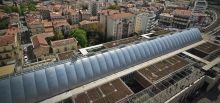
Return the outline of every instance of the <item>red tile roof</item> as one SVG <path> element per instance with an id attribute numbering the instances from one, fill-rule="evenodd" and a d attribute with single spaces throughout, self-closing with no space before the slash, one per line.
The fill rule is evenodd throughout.
<path id="1" fill-rule="evenodd" d="M 9 44 L 13 44 L 15 41 L 15 36 L 13 35 L 2 35 L 4 36 L 0 36 L 0 43 L 1 41 L 0 46 L 7 46 Z"/>
<path id="2" fill-rule="evenodd" d="M 119 14 L 115 14 L 111 15 L 111 18 L 114 19 L 119 19 L 133 17 L 134 15 L 135 14 L 127 13 L 117 13 Z"/>
<path id="3" fill-rule="evenodd" d="M 48 46 L 48 44 L 46 40 L 44 40 L 46 39 L 40 36 L 36 36 L 38 35 L 32 37 L 32 41 L 34 48 L 35 48 L 41 45 L 44 46 Z"/>
<path id="4" fill-rule="evenodd" d="M 19 31 L 20 33 L 20 29 L 17 28 L 17 27 L 10 27 L 12 28 L 8 28 L 6 31 L 5 35 L 16 35 Z"/>
<path id="5" fill-rule="evenodd" d="M 190 10 L 183 10 L 177 9 L 175 10 L 174 11 L 174 15 L 181 16 L 188 17 L 192 15 L 192 11 Z"/>
<path id="6" fill-rule="evenodd" d="M 54 47 L 62 46 L 70 44 L 77 43 L 76 39 L 74 38 L 69 38 L 67 39 L 59 40 L 55 41 L 51 41 L 51 46 Z"/>
<path id="7" fill-rule="evenodd" d="M 50 37 L 55 35 L 52 33 L 42 33 L 40 34 L 39 34 L 32 36 L 31 40 L 32 38 L 32 42 L 35 49 L 36 48 L 40 46 L 48 46 L 48 44 L 46 40 L 45 39 L 46 37 Z"/>
<path id="8" fill-rule="evenodd" d="M 100 14 L 107 15 L 111 15 L 117 13 L 119 13 L 119 10 L 101 10 L 97 12 Z"/>

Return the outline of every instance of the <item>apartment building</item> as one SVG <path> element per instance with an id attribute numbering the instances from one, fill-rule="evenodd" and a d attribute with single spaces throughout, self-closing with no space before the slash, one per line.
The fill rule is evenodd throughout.
<path id="1" fill-rule="evenodd" d="M 188 28 L 190 25 L 191 21 L 192 11 L 190 10 L 184 10 L 176 9 L 175 11 L 174 9 L 173 16 L 174 14 L 173 23 L 173 27 L 184 29 L 184 28 Z"/>
<path id="2" fill-rule="evenodd" d="M 130 13 L 129 13 L 118 13 L 111 15 L 107 17 L 107 39 L 110 39 L 115 40 L 124 38 L 128 37 L 132 35 L 133 32 L 134 34 L 135 15 Z"/>
<path id="3" fill-rule="evenodd" d="M 43 19 L 50 19 L 50 11 L 48 7 L 44 5 L 40 5 L 40 4 L 36 6 L 37 9 L 40 13 L 41 14 Z"/>
<path id="4" fill-rule="evenodd" d="M 78 24 L 80 22 L 80 18 L 79 11 L 71 9 L 69 9 L 65 12 L 67 13 L 66 16 L 68 21 L 71 25 Z"/>
<path id="5" fill-rule="evenodd" d="M 1 40 L 0 47 L 0 67 L 2 66 L 11 65 L 9 64 L 14 64 L 16 62 L 17 56 L 16 56 L 18 53 L 18 45 L 17 36 L 19 32 L 18 28 L 13 27 L 8 29 L 7 29 L 5 33 L 4 34 L 0 36 L 0 42 Z"/>
<path id="6" fill-rule="evenodd" d="M 138 33 L 146 33 L 150 31 L 156 24 L 155 19 L 156 15 L 152 12 L 142 12 L 144 13 L 140 13 L 136 15 L 135 22 L 135 32 Z"/>
<path id="7" fill-rule="evenodd" d="M 61 19 L 65 19 L 65 16 L 62 15 L 62 12 L 50 12 L 50 19 L 52 20 Z"/>
<path id="8" fill-rule="evenodd" d="M 41 33 L 45 32 L 44 31 L 44 26 L 42 22 L 42 17 L 39 12 L 32 12 L 30 13 L 29 13 L 25 15 L 25 19 L 27 24 L 27 26 L 29 29 L 29 30 L 32 34 L 33 35 Z"/>
<path id="9" fill-rule="evenodd" d="M 34 49 L 33 51 L 38 61 L 39 60 L 44 60 L 46 57 L 47 56 L 49 55 L 49 51 L 50 47 L 45 39 L 46 37 L 50 37 L 54 36 L 54 33 L 52 32 L 48 33 L 44 33 L 33 35 L 31 38 L 32 44 Z"/>
<path id="10" fill-rule="evenodd" d="M 208 2 L 205 0 L 195 0 L 194 5 L 193 11 L 194 13 L 199 12 L 205 12 L 205 10 L 206 10 L 208 6 Z"/>
<path id="11" fill-rule="evenodd" d="M 45 33 L 49 32 L 53 32 L 54 31 L 53 26 L 51 21 L 46 20 L 42 20 L 42 23 L 44 27 L 44 31 Z"/>
<path id="12" fill-rule="evenodd" d="M 168 13 L 161 13 L 159 16 L 159 20 L 158 21 L 160 25 L 171 26 L 172 26 L 174 16 L 172 14 Z"/>
<path id="13" fill-rule="evenodd" d="M 102 28 L 100 28 L 103 34 L 107 34 L 107 25 L 108 27 L 107 22 L 107 17 L 116 13 L 119 13 L 119 10 L 102 10 L 100 11 L 99 12 L 100 23 L 102 26 Z"/>
<path id="14" fill-rule="evenodd" d="M 9 15 L 8 13 L 9 21 L 9 25 L 12 26 L 16 27 L 20 27 L 20 25 L 19 18 L 20 20 L 19 15 L 18 13 L 10 13 Z"/>
<path id="15" fill-rule="evenodd" d="M 66 39 L 53 41 L 51 41 L 51 47 L 54 54 L 57 54 L 70 51 L 76 51 L 77 49 L 77 43 L 78 43 L 76 39 L 74 38 L 70 38 Z"/>
<path id="16" fill-rule="evenodd" d="M 55 32 L 59 33 L 60 32 L 64 34 L 64 35 L 68 33 L 69 32 L 71 28 L 69 23 L 68 23 L 66 19 L 61 19 L 59 20 L 54 20 L 52 21 L 53 27 Z"/>
<path id="17" fill-rule="evenodd" d="M 91 1 L 90 3 L 89 1 L 88 10 L 90 13 L 91 14 L 93 15 L 91 16 L 96 16 L 98 12 L 99 11 L 106 8 L 111 5 L 111 3 L 100 1 Z"/>
<path id="18" fill-rule="evenodd" d="M 44 31 L 44 26 L 41 20 L 39 19 L 33 19 L 32 21 L 28 22 L 27 21 L 27 26 L 29 29 L 29 30 L 32 34 L 33 35 L 41 33 L 45 32 Z"/>

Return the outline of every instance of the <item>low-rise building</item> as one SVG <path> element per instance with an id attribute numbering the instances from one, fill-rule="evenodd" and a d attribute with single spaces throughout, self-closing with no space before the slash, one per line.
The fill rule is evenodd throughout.
<path id="1" fill-rule="evenodd" d="M 32 12 L 25 15 L 25 20 L 27 24 L 27 26 L 29 29 L 29 30 L 32 34 L 33 35 L 41 33 L 45 32 L 44 31 L 44 26 L 42 22 L 42 17 L 39 12 Z"/>
<path id="2" fill-rule="evenodd" d="M 42 21 L 44 28 L 44 32 L 53 32 L 54 31 L 53 28 L 52 22 L 47 20 L 42 20 Z"/>
<path id="3" fill-rule="evenodd" d="M 11 13 L 8 15 L 9 19 L 9 25 L 11 26 L 20 27 L 19 19 L 20 21 L 19 17 L 19 14 L 17 13 Z"/>
<path id="4" fill-rule="evenodd" d="M 50 19 L 52 20 L 61 19 L 65 19 L 65 16 L 62 15 L 62 12 L 50 12 Z"/>
<path id="5" fill-rule="evenodd" d="M 88 10 L 80 10 L 79 14 L 80 12 L 80 21 L 87 20 L 89 20 L 92 15 L 91 14 Z"/>
<path id="6" fill-rule="evenodd" d="M 31 21 L 27 22 L 27 26 L 29 29 L 29 30 L 32 34 L 33 35 L 41 33 L 45 32 L 44 31 L 44 26 L 41 20 L 39 19 L 34 19 Z"/>
<path id="7" fill-rule="evenodd" d="M 68 20 L 62 19 L 60 20 L 56 20 L 52 21 L 54 30 L 56 33 L 60 33 L 60 32 L 64 34 L 64 35 L 68 33 L 69 33 L 69 32 L 71 28 L 70 24 L 66 21 Z"/>
<path id="8" fill-rule="evenodd" d="M 39 11 L 42 16 L 43 19 L 50 19 L 50 11 L 47 6 L 40 4 L 36 6 L 37 10 Z"/>
<path id="9" fill-rule="evenodd" d="M 78 24 L 80 22 L 80 18 L 79 11 L 76 11 L 72 9 L 68 9 L 67 12 L 67 17 L 68 21 L 71 25 Z"/>
<path id="10" fill-rule="evenodd" d="M 99 25 L 99 21 L 89 21 L 85 20 L 80 22 L 80 27 L 86 30 L 90 30 L 95 29 L 92 27 L 97 26 Z"/>
<path id="11" fill-rule="evenodd" d="M 54 36 L 54 33 L 52 32 L 48 33 L 45 33 L 37 34 L 31 37 L 32 44 L 34 49 L 33 51 L 38 61 L 39 60 L 44 60 L 42 59 L 46 58 L 46 56 L 49 56 L 50 47 L 45 39 L 46 37 L 50 37 Z"/>
<path id="12" fill-rule="evenodd" d="M 74 38 L 70 38 L 66 39 L 53 41 L 51 41 L 51 47 L 53 51 L 54 54 L 57 54 L 69 51 L 73 51 L 77 50 L 77 40 Z"/>

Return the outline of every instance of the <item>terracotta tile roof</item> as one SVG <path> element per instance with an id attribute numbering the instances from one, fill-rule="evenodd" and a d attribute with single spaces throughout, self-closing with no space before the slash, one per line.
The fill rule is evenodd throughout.
<path id="1" fill-rule="evenodd" d="M 70 44 L 77 43 L 76 39 L 74 38 L 70 38 L 66 39 L 54 41 L 51 41 L 51 46 L 53 47 L 57 47 L 66 45 Z"/>
<path id="2" fill-rule="evenodd" d="M 20 33 L 20 29 L 17 28 L 17 27 L 10 27 L 12 28 L 8 28 L 6 31 L 5 35 L 16 35 L 19 31 Z"/>
<path id="3" fill-rule="evenodd" d="M 62 20 L 54 20 L 53 22 L 53 26 L 56 27 L 62 26 L 65 25 L 69 26 L 71 25 L 67 22 L 68 21 L 64 19 Z"/>
<path id="4" fill-rule="evenodd" d="M 48 46 L 48 44 L 46 40 L 44 39 L 47 37 L 49 37 L 54 36 L 53 32 L 48 32 L 50 33 L 45 33 L 37 34 L 31 37 L 31 38 L 34 48 L 36 48 L 40 46 Z"/>
<path id="5" fill-rule="evenodd" d="M 54 35 L 54 33 L 52 32 L 46 32 L 48 33 L 44 33 L 36 34 L 44 38 L 49 37 L 55 36 Z"/>
<path id="6" fill-rule="evenodd" d="M 2 35 L 4 36 L 0 36 L 0 40 L 1 44 L 0 42 L 0 47 L 3 46 L 7 46 L 9 44 L 13 44 L 15 41 L 15 36 L 13 35 Z"/>
<path id="7" fill-rule="evenodd" d="M 127 18 L 135 16 L 134 14 L 128 13 L 119 13 L 111 15 L 111 18 L 114 19 L 118 19 Z"/>
<path id="8" fill-rule="evenodd" d="M 69 9 L 65 9 L 64 12 L 68 13 L 70 15 L 79 15 L 79 10 Z"/>
<path id="9" fill-rule="evenodd" d="M 84 20 L 80 22 L 80 25 L 85 25 L 90 24 L 99 23 L 99 21 L 92 21 Z"/>
<path id="10" fill-rule="evenodd" d="M 174 15 L 179 16 L 181 16 L 188 17 L 192 15 L 192 11 L 190 10 L 183 10 L 178 9 L 174 10 Z"/>
<path id="11" fill-rule="evenodd" d="M 31 18 L 27 18 L 29 19 L 25 19 L 27 20 L 27 24 L 32 25 L 38 24 L 42 24 L 41 19 Z"/>
<path id="12" fill-rule="evenodd" d="M 48 46 L 48 44 L 46 40 L 44 40 L 46 39 L 40 36 L 35 35 L 35 36 L 32 37 L 32 41 L 34 48 L 36 48 L 40 46 Z"/>
<path id="13" fill-rule="evenodd" d="M 119 13 L 119 10 L 102 10 L 97 13 L 101 14 L 106 15 L 111 15 L 117 13 Z"/>
<path id="14" fill-rule="evenodd" d="M 52 20 L 52 22 L 53 24 L 63 22 L 67 22 L 67 20 L 65 19 L 56 19 Z"/>
<path id="15" fill-rule="evenodd" d="M 53 16 L 62 16 L 61 12 L 50 12 L 50 15 Z"/>
<path id="16" fill-rule="evenodd" d="M 53 32 L 53 27 L 47 27 L 49 28 L 44 28 L 45 33 Z"/>
<path id="17" fill-rule="evenodd" d="M 45 28 L 46 27 L 52 27 L 52 22 L 50 22 L 47 20 L 42 20 L 42 22 Z"/>

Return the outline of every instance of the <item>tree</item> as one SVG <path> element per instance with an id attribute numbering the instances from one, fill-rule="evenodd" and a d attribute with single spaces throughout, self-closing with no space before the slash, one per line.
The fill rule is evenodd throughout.
<path id="1" fill-rule="evenodd" d="M 7 28 L 9 23 L 7 19 L 3 18 L 4 19 L 0 19 L 0 31 L 2 29 L 6 29 Z"/>
<path id="2" fill-rule="evenodd" d="M 12 13 L 12 8 L 11 10 L 10 6 L 3 6 L 2 9 L 5 13 Z"/>
<path id="3" fill-rule="evenodd" d="M 115 10 L 119 10 L 121 8 L 117 5 L 112 5 L 107 8 L 108 9 Z"/>
<path id="4" fill-rule="evenodd" d="M 61 31 L 57 31 L 56 33 L 55 31 L 55 34 L 53 38 L 53 40 L 59 40 L 64 39 L 63 33 Z"/>
<path id="5" fill-rule="evenodd" d="M 31 11 L 35 11 L 36 9 L 36 5 L 33 3 L 31 3 L 27 5 L 28 10 Z"/>
<path id="6" fill-rule="evenodd" d="M 81 47 L 86 47 L 88 44 L 87 35 L 85 30 L 81 29 L 75 29 L 71 30 L 69 35 L 72 37 L 73 37 L 77 40 Z"/>

